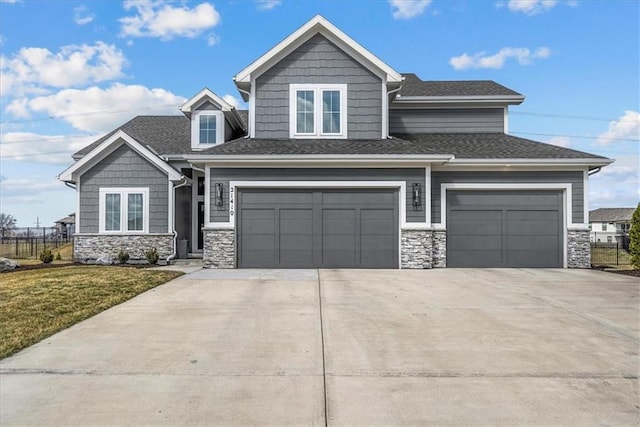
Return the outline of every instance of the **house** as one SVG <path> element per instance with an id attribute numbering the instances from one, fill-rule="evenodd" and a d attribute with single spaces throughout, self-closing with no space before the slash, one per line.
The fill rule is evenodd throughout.
<path id="1" fill-rule="evenodd" d="M 76 260 L 90 263 L 102 253 L 116 254 L 122 247 L 134 258 L 144 258 L 143 252 L 153 246 L 167 263 L 175 257 L 177 240 L 187 239 L 189 252 L 202 252 L 204 265 L 211 268 L 282 267 L 413 268 L 456 267 L 589 267 L 588 176 L 613 161 L 607 158 L 508 135 L 508 108 L 524 102 L 524 96 L 493 81 L 424 81 L 415 74 L 400 74 L 321 16 L 316 16 L 233 77 L 238 91 L 250 109 L 240 112 L 206 88 L 181 106 L 182 116 L 138 116 L 74 155 L 75 163 L 59 175 L 59 179 L 75 186 L 77 194 L 77 224 L 74 249 Z"/>
<path id="2" fill-rule="evenodd" d="M 75 213 L 71 213 L 65 217 L 58 220 L 54 223 L 58 235 L 65 239 L 69 238 L 74 234 L 75 228 Z"/>
<path id="3" fill-rule="evenodd" d="M 596 243 L 619 243 L 623 244 L 628 240 L 628 236 L 631 225 L 631 221 L 635 208 L 600 208 L 589 212 L 590 241 Z"/>

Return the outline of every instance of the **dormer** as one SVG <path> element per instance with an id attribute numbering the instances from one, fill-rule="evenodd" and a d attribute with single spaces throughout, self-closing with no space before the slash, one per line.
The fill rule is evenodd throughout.
<path id="1" fill-rule="evenodd" d="M 225 142 L 231 139 L 243 130 L 244 126 L 236 109 L 222 98 L 218 96 L 207 88 L 206 87 L 179 108 L 191 121 L 191 148 L 196 151 L 206 149 Z"/>

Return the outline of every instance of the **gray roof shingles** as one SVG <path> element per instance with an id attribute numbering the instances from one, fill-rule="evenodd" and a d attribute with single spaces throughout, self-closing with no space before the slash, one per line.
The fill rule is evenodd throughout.
<path id="1" fill-rule="evenodd" d="M 404 79 L 402 88 L 399 92 L 400 97 L 420 97 L 437 96 L 441 97 L 452 96 L 522 96 L 522 95 L 493 81 L 487 80 L 459 81 L 422 81 L 416 74 L 410 73 L 402 73 Z"/>
<path id="2" fill-rule="evenodd" d="M 406 140 L 393 137 L 385 140 L 379 139 L 367 140 L 331 139 L 252 139 L 242 138 L 198 152 L 207 155 L 395 155 L 427 155 L 442 154 L 425 145 L 418 145 Z"/>
<path id="3" fill-rule="evenodd" d="M 426 147 L 436 152 L 452 154 L 459 159 L 587 159 L 607 159 L 604 157 L 535 141 L 502 133 L 450 133 L 446 134 L 398 134 L 397 137 L 411 141 L 417 145 Z"/>
<path id="4" fill-rule="evenodd" d="M 600 208 L 589 212 L 589 222 L 630 222 L 634 212 L 635 208 Z"/>

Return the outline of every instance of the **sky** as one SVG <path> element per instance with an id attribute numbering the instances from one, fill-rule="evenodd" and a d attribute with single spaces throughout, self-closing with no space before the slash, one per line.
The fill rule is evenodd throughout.
<path id="1" fill-rule="evenodd" d="M 137 115 L 179 114 L 179 105 L 206 87 L 239 108 L 246 108 L 231 78 L 318 13 L 399 72 L 413 72 L 424 80 L 493 80 L 526 96 L 524 104 L 510 107 L 509 134 L 614 158 L 616 162 L 590 178 L 590 209 L 602 207 L 635 207 L 640 199 L 639 167 L 640 121 L 640 1 L 495 0 L 276 0 L 174 1 L 164 0 L 86 1 L 0 0 L 0 212 L 12 215 L 20 227 L 48 226 L 75 210 L 76 193 L 55 178 L 72 163 L 71 154 Z"/>

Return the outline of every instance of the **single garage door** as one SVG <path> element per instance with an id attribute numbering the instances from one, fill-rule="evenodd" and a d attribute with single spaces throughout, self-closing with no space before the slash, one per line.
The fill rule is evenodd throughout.
<path id="1" fill-rule="evenodd" d="M 447 266 L 453 267 L 563 267 L 562 197 L 561 193 L 552 191 L 450 191 L 447 195 Z"/>
<path id="2" fill-rule="evenodd" d="M 292 268 L 312 268 L 316 267 L 333 268 L 398 268 L 398 192 L 391 189 L 344 190 L 292 189 L 241 189 L 238 193 L 238 267 L 269 268 L 273 267 Z"/>

